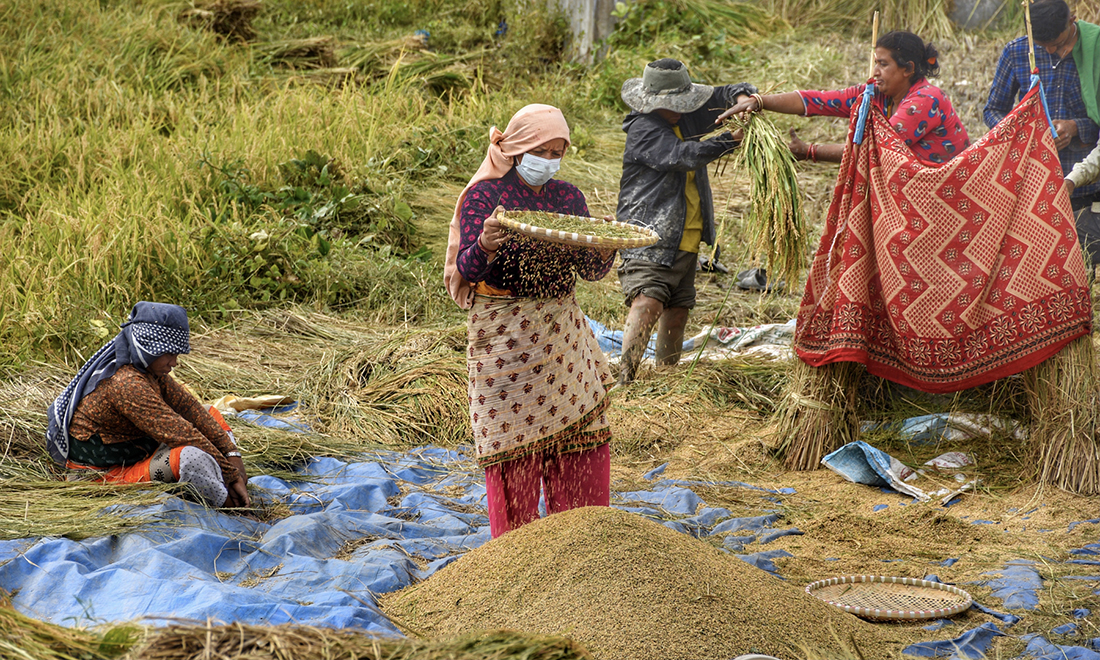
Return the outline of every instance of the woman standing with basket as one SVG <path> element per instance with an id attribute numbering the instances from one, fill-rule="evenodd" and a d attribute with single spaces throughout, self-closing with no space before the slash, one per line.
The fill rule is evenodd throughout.
<path id="1" fill-rule="evenodd" d="M 497 215 L 504 210 L 539 211 L 588 216 L 584 195 L 573 185 L 552 178 L 569 144 L 569 128 L 559 109 L 535 103 L 516 112 L 503 133 L 493 126 L 486 158 L 459 197 L 451 224 L 444 274 L 445 285 L 457 304 L 468 311 L 469 397 L 477 460 L 484 467 L 492 538 L 537 519 L 540 489 L 544 489 L 549 514 L 583 506 L 609 506 L 610 462 L 606 383 L 611 381 L 606 359 L 573 296 L 577 276 L 595 282 L 606 275 L 614 262 L 614 249 L 578 248 L 516 236 L 506 236 Z"/>

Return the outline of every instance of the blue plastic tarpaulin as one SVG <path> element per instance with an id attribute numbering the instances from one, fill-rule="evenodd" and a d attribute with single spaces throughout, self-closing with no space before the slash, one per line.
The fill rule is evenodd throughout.
<path id="1" fill-rule="evenodd" d="M 374 605 L 374 595 L 397 590 L 421 580 L 489 539 L 483 474 L 464 453 L 429 447 L 406 453 L 375 452 L 356 462 L 317 457 L 300 469 L 302 481 L 287 481 L 259 474 L 249 481 L 254 497 L 261 505 L 287 507 L 291 515 L 270 524 L 212 510 L 168 495 L 141 514 L 154 516 L 159 522 L 123 536 L 76 541 L 63 538 L 28 539 L 0 542 L 0 588 L 12 593 L 15 608 L 35 618 L 66 626 L 136 620 L 155 625 L 184 621 L 220 621 L 262 625 L 288 622 L 335 628 L 353 627 L 394 636 L 399 631 Z M 749 547 L 745 561 L 777 573 L 774 559 L 789 554 L 773 551 L 752 554 L 758 535 L 781 519 L 775 512 L 752 518 L 735 518 L 727 509 L 710 507 L 684 482 L 663 480 L 649 490 L 614 493 L 614 502 L 622 509 L 646 515 L 675 530 L 701 537 L 738 532 Z M 781 493 L 738 482 L 721 482 L 726 486 L 748 488 L 771 494 Z"/>
<path id="2" fill-rule="evenodd" d="M 216 511 L 168 495 L 141 513 L 159 520 L 141 531 L 80 541 L 58 538 L 0 541 L 0 589 L 10 592 L 16 609 L 34 618 L 62 625 L 79 626 L 134 620 L 154 625 L 211 620 L 259 625 L 293 623 L 338 628 L 350 627 L 385 635 L 401 634 L 375 605 L 375 595 L 400 589 L 428 576 L 489 539 L 483 474 L 464 452 L 429 447 L 407 452 L 373 452 L 356 461 L 316 458 L 300 469 L 301 481 L 289 481 L 261 475 L 249 480 L 254 497 L 265 507 L 286 507 L 291 514 L 271 524 Z M 765 544 L 801 531 L 783 527 L 779 508 L 770 508 L 793 488 L 767 489 L 741 482 L 655 481 L 662 469 L 650 473 L 649 489 L 618 492 L 612 494 L 615 507 L 647 516 L 675 530 L 701 538 L 710 538 L 743 561 L 781 577 L 781 559 L 793 556 L 784 549 L 764 549 Z M 1032 565 L 1013 561 L 987 581 L 1007 608 L 1027 607 L 1043 583 Z M 957 653 L 960 658 L 975 658 L 1001 630 L 990 623 L 947 641 L 912 645 L 904 652 L 927 657 Z M 736 516 L 725 508 L 708 506 L 694 487 L 741 487 L 761 497 L 756 516 Z M 1029 651 L 1066 653 L 1065 657 L 1093 660 L 1083 647 L 1056 647 L 1042 638 L 1030 638 Z M 1012 626 L 1019 618 L 975 604 L 977 608 Z"/>

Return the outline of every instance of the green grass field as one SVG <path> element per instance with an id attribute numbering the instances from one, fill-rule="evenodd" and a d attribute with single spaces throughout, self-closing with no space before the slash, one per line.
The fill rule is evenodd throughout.
<path id="1" fill-rule="evenodd" d="M 172 1 L 48 1 L 0 4 L 0 245 L 0 365 L 18 369 L 32 360 L 80 359 L 107 337 L 137 299 L 174 301 L 214 324 L 239 312 L 297 303 L 385 324 L 461 322 L 438 284 L 442 247 L 454 196 L 482 158 L 488 129 L 531 101 L 562 106 L 573 128 L 573 147 L 560 176 L 583 187 L 594 213 L 613 210 L 621 149 L 619 85 L 653 58 L 670 54 L 685 60 L 699 80 L 718 83 L 749 80 L 769 89 L 846 84 L 859 78 L 859 43 L 868 39 L 869 13 L 860 3 L 811 0 L 736 4 L 713 0 L 641 1 L 625 9 L 605 60 L 589 67 L 563 60 L 568 38 L 563 18 L 546 11 L 517 11 L 513 3 L 440 0 L 399 3 L 365 0 L 342 2 L 272 0 L 248 22 L 252 40 L 224 38 L 188 17 L 192 4 Z M 722 215 L 729 257 L 747 258 L 736 229 L 746 200 L 735 192 L 746 185 L 730 172 L 716 183 L 729 202 Z M 620 302 L 606 286 L 583 296 L 601 320 L 618 321 Z M 820 212 L 829 174 L 808 171 L 808 214 Z M 823 122 L 812 128 L 811 137 L 837 130 Z M 414 33 L 428 31 L 426 46 Z M 822 24 L 833 37 L 819 39 Z"/>

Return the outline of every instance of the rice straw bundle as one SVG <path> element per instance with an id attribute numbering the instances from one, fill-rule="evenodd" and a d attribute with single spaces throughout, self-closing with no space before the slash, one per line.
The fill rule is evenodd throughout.
<path id="1" fill-rule="evenodd" d="M 259 626 L 236 624 L 219 626 L 174 626 L 157 634 L 134 655 L 145 660 L 205 660 L 210 658 L 252 660 L 415 660 L 586 660 L 592 657 L 581 645 L 563 637 L 531 635 L 505 630 L 470 634 L 459 638 L 427 641 L 375 637 L 349 630 L 333 630 L 299 625 Z"/>
<path id="2" fill-rule="evenodd" d="M 0 589 L 0 657 L 27 660 L 104 660 L 117 657 L 127 650 L 141 634 L 141 629 L 135 626 L 120 626 L 109 630 L 101 635 L 86 631 L 58 626 L 33 619 L 18 612 L 13 608 L 9 596 Z"/>
<path id="3" fill-rule="evenodd" d="M 385 342 L 355 345 L 346 350 L 329 354 L 305 375 L 312 388 L 301 398 L 303 405 L 324 420 L 322 430 L 327 434 L 355 439 L 364 444 L 403 446 L 430 443 L 452 446 L 469 439 L 468 380 L 464 351 L 464 335 L 429 332 L 402 332 L 389 337 Z M 460 336 L 462 341 L 461 349 L 455 342 Z"/>
<path id="4" fill-rule="evenodd" d="M 1100 5 L 1093 0 L 1079 0 L 1075 3 L 1070 1 L 1070 6 L 1078 19 L 1095 24 L 1100 21 Z"/>
<path id="5" fill-rule="evenodd" d="M 179 16 L 179 21 L 193 27 L 209 30 L 231 41 L 250 41 L 255 38 L 256 32 L 252 25 L 252 21 L 261 10 L 262 4 L 260 0 L 214 0 L 210 2 L 201 2 L 182 11 Z"/>
<path id="6" fill-rule="evenodd" d="M 780 420 L 776 433 L 780 439 L 779 448 L 787 468 L 795 470 L 810 470 L 818 468 L 823 457 L 834 449 L 858 439 L 859 423 L 857 415 L 856 397 L 864 366 L 858 363 L 842 362 L 814 368 L 798 359 L 792 369 L 785 395 L 777 412 Z"/>
<path id="7" fill-rule="evenodd" d="M 800 206 L 800 197 L 792 153 L 773 122 L 762 113 L 755 113 L 741 126 L 743 133 L 742 145 L 734 152 L 733 165 L 749 173 L 751 210 L 748 220 L 750 233 L 753 237 L 753 251 L 757 256 L 766 255 L 770 278 L 786 280 L 788 286 L 795 286 L 808 250 L 807 228 L 804 224 Z"/>
<path id="8" fill-rule="evenodd" d="M 1030 438 L 1038 459 L 1041 480 L 1078 494 L 1089 495 L 1100 494 L 1100 447 L 1097 436 L 1100 426 L 1100 394 L 1095 352 L 1090 336 L 1084 336 L 1073 341 L 1055 355 L 1025 373 L 1025 384 L 1034 414 Z"/>
<path id="9" fill-rule="evenodd" d="M 335 40 L 330 36 L 269 42 L 258 44 L 254 47 L 256 62 L 270 66 L 278 66 L 294 69 L 325 69 L 338 66 L 338 61 L 335 50 Z"/>
<path id="10" fill-rule="evenodd" d="M 12 539 L 47 536 L 66 537 L 78 540 L 94 536 L 119 534 L 153 522 L 150 516 L 135 513 L 135 509 L 156 504 L 161 493 L 180 487 L 167 484 L 104 484 L 96 482 L 63 482 L 44 477 L 40 479 L 3 479 L 4 497 L 0 499 L 0 539 Z"/>

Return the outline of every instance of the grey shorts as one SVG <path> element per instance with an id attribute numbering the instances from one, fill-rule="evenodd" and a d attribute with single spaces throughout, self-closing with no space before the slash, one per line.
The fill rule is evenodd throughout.
<path id="1" fill-rule="evenodd" d="M 672 267 L 641 259 L 632 259 L 624 260 L 617 272 L 625 298 L 625 302 L 629 306 L 637 295 L 641 294 L 659 301 L 667 308 L 674 307 L 691 309 L 695 306 L 696 298 L 695 277 L 698 261 L 698 255 L 692 252 L 678 251 Z"/>

